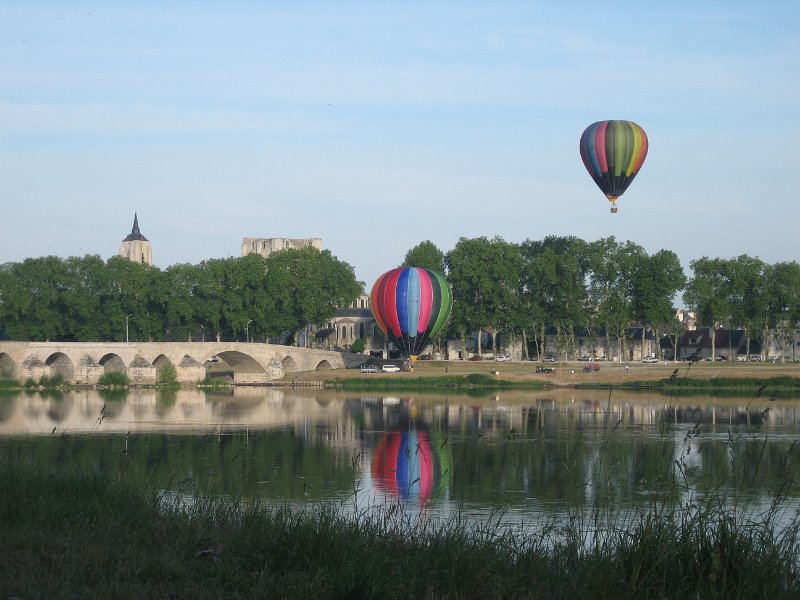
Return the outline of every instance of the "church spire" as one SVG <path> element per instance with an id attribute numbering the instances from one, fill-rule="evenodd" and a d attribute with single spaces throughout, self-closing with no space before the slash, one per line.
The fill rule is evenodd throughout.
<path id="1" fill-rule="evenodd" d="M 138 221 L 138 216 L 135 212 L 133 226 L 131 233 L 123 240 L 123 242 L 132 241 L 149 241 L 141 233 L 139 228 Z"/>
<path id="2" fill-rule="evenodd" d="M 133 226 L 131 232 L 122 242 L 119 253 L 120 256 L 134 262 L 145 264 L 152 266 L 152 250 L 150 242 L 141 233 L 138 222 L 138 214 L 134 212 L 134 217 Z"/>
<path id="3" fill-rule="evenodd" d="M 138 220 L 138 216 L 136 212 L 135 211 L 133 226 L 132 230 L 131 235 L 140 236 L 141 234 L 139 230 Z"/>

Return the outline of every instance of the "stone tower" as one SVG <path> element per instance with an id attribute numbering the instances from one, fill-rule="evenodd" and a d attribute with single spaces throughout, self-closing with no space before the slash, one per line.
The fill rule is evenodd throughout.
<path id="1" fill-rule="evenodd" d="M 268 257 L 271 253 L 287 249 L 299 249 L 307 247 L 312 247 L 322 251 L 322 242 L 321 238 L 307 238 L 301 239 L 279 238 L 244 238 L 241 249 L 241 255 L 245 256 L 249 254 L 259 254 L 264 257 Z"/>
<path id="2" fill-rule="evenodd" d="M 138 222 L 138 217 L 135 212 L 132 232 L 122 241 L 118 255 L 129 260 L 152 266 L 152 250 L 150 242 L 140 233 Z"/>

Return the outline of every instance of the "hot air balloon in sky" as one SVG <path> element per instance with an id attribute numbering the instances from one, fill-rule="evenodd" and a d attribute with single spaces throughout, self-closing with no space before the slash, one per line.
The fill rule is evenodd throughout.
<path id="1" fill-rule="evenodd" d="M 585 167 L 598 186 L 612 203 L 611 212 L 617 213 L 616 201 L 625 191 L 641 168 L 648 152 L 648 138 L 643 129 L 634 122 L 622 120 L 607 120 L 593 123 L 582 134 L 580 142 L 580 153 Z"/>
<path id="2" fill-rule="evenodd" d="M 452 306 L 452 293 L 443 275 L 428 269 L 413 267 L 401 267 L 389 271 L 380 276 L 373 286 L 370 298 L 371 309 L 378 325 L 388 338 L 405 356 L 415 360 L 428 343 L 429 339 L 441 331 L 449 317 Z"/>

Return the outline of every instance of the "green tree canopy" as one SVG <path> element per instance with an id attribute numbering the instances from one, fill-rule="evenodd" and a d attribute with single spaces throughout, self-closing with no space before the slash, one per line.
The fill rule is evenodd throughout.
<path id="1" fill-rule="evenodd" d="M 408 251 L 401 266 L 406 267 L 417 267 L 429 269 L 444 274 L 445 272 L 445 255 L 437 246 L 430 241 L 427 240 L 420 243 Z"/>
<path id="2" fill-rule="evenodd" d="M 495 333 L 499 330 L 508 330 L 514 325 L 513 318 L 519 303 L 519 284 L 522 273 L 522 257 L 518 247 L 497 236 L 491 240 L 482 237 L 473 239 L 461 238 L 454 249 L 446 255 L 448 279 L 453 291 L 453 310 L 451 318 L 455 327 L 463 331 L 486 330 Z"/>
<path id="3" fill-rule="evenodd" d="M 310 323 L 321 324 L 332 317 L 336 308 L 349 305 L 362 290 L 351 266 L 338 260 L 328 252 L 305 249 L 274 253 L 269 260 L 255 254 L 239 258 L 212 259 L 196 265 L 178 264 L 163 270 L 115 256 L 104 262 L 97 256 L 61 258 L 49 256 L 0 266 L 0 330 L 13 339 L 24 340 L 105 341 L 125 340 L 126 328 L 131 340 L 184 339 L 199 335 L 229 339 L 260 339 L 292 332 Z"/>

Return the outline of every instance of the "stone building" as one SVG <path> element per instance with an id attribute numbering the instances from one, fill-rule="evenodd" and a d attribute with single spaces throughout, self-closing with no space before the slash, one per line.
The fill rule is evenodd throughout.
<path id="1" fill-rule="evenodd" d="M 373 356 L 386 357 L 390 351 L 389 342 L 377 324 L 370 308 L 369 295 L 362 293 L 349 307 L 337 309 L 334 316 L 324 327 L 316 329 L 312 332 L 316 340 L 315 347 L 329 349 L 348 349 L 357 339 L 363 339 L 365 344 L 365 352 Z"/>
<path id="2" fill-rule="evenodd" d="M 312 247 L 322 251 L 322 243 L 321 238 L 291 239 L 287 238 L 248 238 L 243 239 L 241 250 L 241 255 L 245 256 L 249 254 L 259 254 L 266 258 L 272 253 L 282 250 L 291 249 L 299 249 L 307 247 Z"/>
<path id="3" fill-rule="evenodd" d="M 135 262 L 146 264 L 152 267 L 152 250 L 151 245 L 147 238 L 142 235 L 139 229 L 137 213 L 135 213 L 132 232 L 122 241 L 119 252 L 119 256 Z"/>

